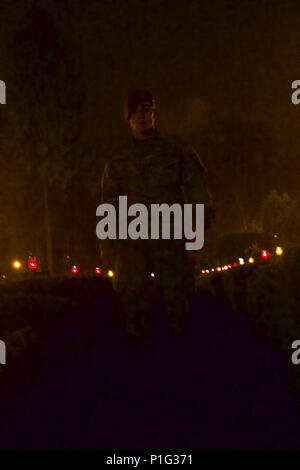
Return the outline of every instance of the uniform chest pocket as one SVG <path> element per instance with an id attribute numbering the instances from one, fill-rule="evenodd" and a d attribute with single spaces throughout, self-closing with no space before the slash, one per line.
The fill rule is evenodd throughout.
<path id="1" fill-rule="evenodd" d="M 157 187 L 169 189 L 175 186 L 179 183 L 179 166 L 176 161 L 168 162 L 162 162 L 156 161 L 155 164 L 151 165 L 147 168 L 147 178 L 150 183 Z"/>

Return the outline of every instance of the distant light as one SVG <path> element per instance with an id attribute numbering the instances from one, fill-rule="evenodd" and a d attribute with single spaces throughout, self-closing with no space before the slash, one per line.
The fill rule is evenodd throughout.
<path id="1" fill-rule="evenodd" d="M 239 264 L 242 265 L 244 264 L 244 259 L 243 258 L 239 258 Z"/>
<path id="2" fill-rule="evenodd" d="M 233 267 L 237 267 L 238 265 L 235 261 L 233 264 Z"/>
<path id="3" fill-rule="evenodd" d="M 226 264 L 224 267 L 225 270 L 228 270 L 228 266 Z"/>
<path id="4" fill-rule="evenodd" d="M 95 273 L 97 274 L 101 274 L 101 269 L 98 267 L 95 268 Z"/>
<path id="5" fill-rule="evenodd" d="M 30 258 L 28 262 L 28 266 L 30 270 L 34 270 L 37 269 L 37 262 L 35 258 Z"/>
<path id="6" fill-rule="evenodd" d="M 266 259 L 267 257 L 268 259 L 268 252 L 265 250 L 264 249 L 261 253 L 262 258 Z"/>
<path id="7" fill-rule="evenodd" d="M 282 248 L 278 246 L 277 248 L 276 246 L 276 255 L 282 255 L 283 253 L 283 252 Z"/>
<path id="8" fill-rule="evenodd" d="M 250 263 L 254 263 L 254 261 L 253 257 L 250 257 L 248 261 Z"/>
<path id="9" fill-rule="evenodd" d="M 217 267 L 217 271 L 221 271 L 221 267 Z"/>
<path id="10" fill-rule="evenodd" d="M 224 271 L 225 270 L 224 266 L 220 268 L 222 269 L 220 270 Z"/>
<path id="11" fill-rule="evenodd" d="M 155 275 L 152 271 L 151 276 L 152 277 L 153 277 L 154 279 Z"/>
<path id="12" fill-rule="evenodd" d="M 201 271 L 203 275 L 204 274 L 207 272 L 204 270 Z"/>
<path id="13" fill-rule="evenodd" d="M 77 266 L 75 265 L 73 266 L 72 267 L 72 272 L 73 274 L 77 274 L 78 272 L 79 271 Z"/>
<path id="14" fill-rule="evenodd" d="M 228 268 L 231 269 L 231 265 L 228 265 Z"/>
<path id="15" fill-rule="evenodd" d="M 211 272 L 214 272 L 214 268 L 213 269 L 212 267 Z"/>
<path id="16" fill-rule="evenodd" d="M 108 271 L 108 276 L 111 277 L 115 276 L 114 275 L 113 271 L 111 270 Z"/>
<path id="17" fill-rule="evenodd" d="M 21 263 L 20 262 L 16 260 L 16 261 L 13 262 L 13 267 L 17 269 L 19 269 L 21 267 Z"/>
<path id="18" fill-rule="evenodd" d="M 209 271 L 210 270 L 206 269 L 206 273 L 209 273 Z"/>
<path id="19" fill-rule="evenodd" d="M 274 238 L 277 238 L 279 236 L 276 234 L 274 234 Z"/>
<path id="20" fill-rule="evenodd" d="M 4 275 L 3 273 L 2 278 L 5 279 L 6 277 L 5 273 Z"/>

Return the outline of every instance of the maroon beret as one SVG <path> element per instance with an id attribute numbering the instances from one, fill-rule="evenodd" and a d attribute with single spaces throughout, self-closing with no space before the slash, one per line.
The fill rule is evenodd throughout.
<path id="1" fill-rule="evenodd" d="M 153 94 L 149 91 L 145 90 L 134 90 L 127 96 L 124 107 L 124 115 L 125 121 L 129 120 L 131 116 L 136 110 L 137 105 L 144 102 L 148 102 L 153 105 L 155 105 L 155 102 Z"/>

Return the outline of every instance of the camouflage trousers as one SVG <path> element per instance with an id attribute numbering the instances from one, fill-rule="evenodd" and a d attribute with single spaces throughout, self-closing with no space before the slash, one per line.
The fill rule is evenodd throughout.
<path id="1" fill-rule="evenodd" d="M 152 317 L 157 301 L 161 295 L 170 335 L 175 336 L 180 335 L 185 329 L 188 323 L 188 316 L 189 302 L 195 290 L 193 269 L 183 242 L 166 240 L 145 240 L 138 240 L 121 245 L 117 252 L 114 267 L 113 287 L 120 294 L 123 324 L 126 331 L 133 336 L 148 337 L 152 331 Z M 155 277 L 150 277 L 152 272 Z"/>

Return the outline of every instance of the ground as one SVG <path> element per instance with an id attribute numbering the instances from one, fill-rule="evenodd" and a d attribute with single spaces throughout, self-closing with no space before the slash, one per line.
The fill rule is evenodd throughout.
<path id="1" fill-rule="evenodd" d="M 109 295 L 94 290 L 93 312 L 87 310 L 82 298 L 73 321 L 64 324 L 49 339 L 45 348 L 33 362 L 20 365 L 14 384 L 6 393 L 7 404 L 2 422 L 0 448 L 72 449 L 294 449 L 299 447 L 300 438 L 299 433 L 300 411 L 291 389 L 291 365 L 271 344 L 258 339 L 246 315 L 233 315 L 227 304 L 218 301 L 209 294 L 199 293 L 191 306 L 191 325 L 180 340 L 168 339 L 161 309 L 154 311 L 156 326 L 153 343 L 146 346 L 131 340 L 117 330 L 111 320 L 115 306 L 111 305 Z"/>

